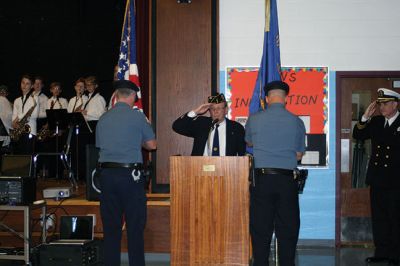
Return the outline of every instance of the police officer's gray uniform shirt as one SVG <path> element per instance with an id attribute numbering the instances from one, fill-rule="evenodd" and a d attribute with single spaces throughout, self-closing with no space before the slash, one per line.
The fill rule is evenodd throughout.
<path id="1" fill-rule="evenodd" d="M 303 121 L 285 109 L 284 105 L 279 103 L 275 103 L 268 106 L 267 110 L 262 112 L 257 113 L 250 116 L 247 122 L 245 130 L 245 138 L 246 142 L 252 143 L 256 168 L 270 168 L 293 169 L 297 166 L 296 152 L 305 152 L 305 127 Z"/>
<path id="2" fill-rule="evenodd" d="M 96 147 L 100 148 L 99 157 L 99 162 L 135 163 L 142 163 L 142 143 L 156 138 L 151 127 L 143 113 L 136 109 L 132 109 L 129 105 L 119 102 L 110 110 L 101 116 L 96 128 Z"/>

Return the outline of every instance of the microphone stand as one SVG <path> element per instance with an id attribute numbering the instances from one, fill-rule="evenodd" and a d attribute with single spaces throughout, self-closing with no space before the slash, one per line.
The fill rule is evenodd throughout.
<path id="1" fill-rule="evenodd" d="M 76 179 L 79 180 L 79 125 L 78 123 L 75 127 L 75 137 L 76 141 L 75 146 L 76 158 Z"/>
<path id="2" fill-rule="evenodd" d="M 59 123 L 57 120 L 56 125 L 56 133 L 55 131 L 56 137 L 56 148 L 55 153 L 58 153 L 59 151 Z M 60 178 L 59 177 L 59 173 L 58 175 L 59 169 L 59 158 L 57 158 L 56 163 L 56 179 Z"/>

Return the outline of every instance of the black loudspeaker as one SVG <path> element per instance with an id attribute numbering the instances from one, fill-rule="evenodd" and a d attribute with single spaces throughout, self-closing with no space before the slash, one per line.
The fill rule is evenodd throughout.
<path id="1" fill-rule="evenodd" d="M 92 184 L 92 176 L 95 169 L 98 163 L 99 155 L 99 149 L 95 147 L 96 146 L 92 144 L 88 144 L 87 146 L 86 144 L 86 199 L 90 201 L 99 201 L 99 193 L 95 190 L 93 189 Z"/>

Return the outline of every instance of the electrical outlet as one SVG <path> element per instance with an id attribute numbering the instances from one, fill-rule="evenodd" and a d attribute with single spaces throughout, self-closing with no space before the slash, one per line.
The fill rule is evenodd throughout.
<path id="1" fill-rule="evenodd" d="M 50 228 L 54 227 L 55 223 L 55 218 L 56 220 L 55 214 L 46 214 L 45 221 L 46 230 L 48 230 Z M 40 218 L 40 224 L 42 228 L 43 226 L 43 222 L 42 217 L 43 217 L 41 213 Z"/>

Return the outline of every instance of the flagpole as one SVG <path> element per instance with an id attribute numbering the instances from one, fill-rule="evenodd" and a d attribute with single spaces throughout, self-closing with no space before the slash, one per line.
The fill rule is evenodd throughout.
<path id="1" fill-rule="evenodd" d="M 269 32 L 270 30 L 270 15 L 271 5 L 270 0 L 265 0 L 265 32 Z"/>
<path id="2" fill-rule="evenodd" d="M 270 0 L 265 0 L 265 32 L 269 32 L 270 30 L 270 15 L 271 5 Z M 260 77 L 261 77 L 259 89 L 259 94 L 260 108 L 261 106 L 262 110 L 265 110 L 265 96 L 263 99 L 262 94 L 262 92 L 264 80 L 263 79 L 262 73 L 261 72 Z"/>
<path id="3" fill-rule="evenodd" d="M 124 36 L 123 31 L 124 30 L 127 17 L 128 13 L 128 9 L 130 2 L 130 0 L 127 0 L 125 10 L 124 16 L 124 20 L 122 28 L 121 41 L 122 42 Z"/>

